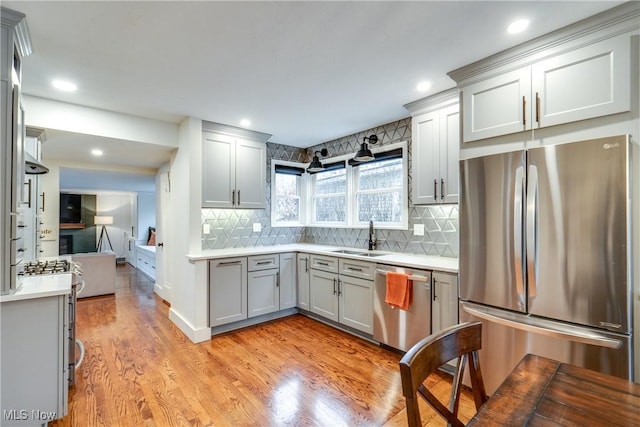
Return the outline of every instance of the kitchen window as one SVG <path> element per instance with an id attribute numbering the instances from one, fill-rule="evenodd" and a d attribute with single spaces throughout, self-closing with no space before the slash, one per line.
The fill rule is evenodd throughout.
<path id="1" fill-rule="evenodd" d="M 378 153 L 374 153 L 375 160 L 367 162 L 348 161 L 353 171 L 355 209 L 354 210 L 354 225 L 365 225 L 371 220 L 380 225 L 402 227 L 405 215 L 405 197 L 404 184 L 405 180 L 403 152 L 402 148 Z"/>
<path id="2" fill-rule="evenodd" d="M 272 178 L 272 183 L 274 191 L 272 193 L 272 225 L 277 226 L 300 226 L 304 225 L 303 213 L 305 204 L 303 199 L 304 171 L 305 173 L 304 165 L 290 162 L 274 162 Z"/>
<path id="3" fill-rule="evenodd" d="M 312 211 L 311 218 L 312 225 L 347 225 L 347 173 L 345 161 L 340 161 L 329 164 L 325 163 L 323 171 L 311 174 Z"/>

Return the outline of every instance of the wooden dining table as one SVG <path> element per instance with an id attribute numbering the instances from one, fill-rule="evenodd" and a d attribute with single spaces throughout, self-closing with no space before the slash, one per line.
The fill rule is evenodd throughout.
<path id="1" fill-rule="evenodd" d="M 563 425 L 586 426 L 640 426 L 640 384 L 587 369 L 532 354 L 527 354 L 467 425 L 474 426 L 502 425 L 507 426 L 540 426 Z"/>

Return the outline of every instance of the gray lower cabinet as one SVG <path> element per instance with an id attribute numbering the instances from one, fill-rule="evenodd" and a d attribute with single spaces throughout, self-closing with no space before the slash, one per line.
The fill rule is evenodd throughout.
<path id="1" fill-rule="evenodd" d="M 373 302 L 374 286 L 372 281 L 340 275 L 339 280 L 339 322 L 356 329 L 369 334 L 373 334 Z"/>
<path id="2" fill-rule="evenodd" d="M 366 278 L 375 271 L 375 265 L 370 263 L 311 255 L 311 265 L 315 267 L 310 270 L 310 311 L 326 318 L 369 334 L 373 334 L 373 304 L 374 282 Z M 317 268 L 328 268 L 328 272 Z"/>
<path id="3" fill-rule="evenodd" d="M 310 277 L 310 311 L 328 319 L 338 322 L 339 318 L 338 303 L 337 286 L 338 274 L 312 269 Z"/>
<path id="4" fill-rule="evenodd" d="M 3 425 L 46 425 L 48 421 L 66 416 L 68 410 L 69 328 L 69 295 L 61 295 L 33 299 L 3 302 L 0 309 L 2 329 L 1 340 L 1 388 L 0 397 Z"/>
<path id="5" fill-rule="evenodd" d="M 297 288 L 296 284 L 297 274 L 297 270 L 296 253 L 283 253 L 279 255 L 280 270 L 279 281 L 279 309 L 281 310 L 296 307 L 297 299 Z"/>
<path id="6" fill-rule="evenodd" d="M 248 316 L 249 318 L 274 312 L 279 310 L 279 269 L 268 269 L 248 272 Z"/>
<path id="7" fill-rule="evenodd" d="M 309 311 L 310 309 L 310 294 L 309 296 L 310 288 L 310 254 L 299 253 L 297 256 L 297 307 Z"/>
<path id="8" fill-rule="evenodd" d="M 248 318 L 247 299 L 247 257 L 238 257 L 209 261 L 209 282 L 210 290 L 209 294 L 210 326 L 218 326 L 246 319 Z"/>
<path id="9" fill-rule="evenodd" d="M 434 271 L 432 275 L 433 292 L 432 297 L 432 334 L 441 330 L 454 325 L 458 323 L 458 287 L 457 274 Z"/>
<path id="10" fill-rule="evenodd" d="M 458 287 L 457 274 L 433 271 L 432 276 L 432 334 L 459 323 L 458 318 Z M 448 363 L 452 369 L 456 369 L 456 358 Z"/>

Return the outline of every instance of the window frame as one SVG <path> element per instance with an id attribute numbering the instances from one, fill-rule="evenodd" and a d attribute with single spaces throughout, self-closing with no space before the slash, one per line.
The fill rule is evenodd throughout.
<path id="1" fill-rule="evenodd" d="M 323 164 L 329 164 L 344 163 L 344 168 L 335 169 L 337 170 L 345 170 L 345 187 L 344 191 L 345 207 L 345 217 L 344 221 L 320 222 L 315 221 L 316 206 L 315 201 L 319 198 L 327 198 L 342 194 L 340 193 L 335 193 L 328 195 L 316 196 L 315 191 L 316 176 L 323 172 L 320 172 L 309 174 L 309 193 L 307 198 L 309 202 L 309 213 L 307 226 L 320 228 L 323 227 L 331 227 L 346 228 L 349 223 L 350 208 L 349 206 L 350 202 L 349 197 L 350 193 L 349 188 L 349 168 L 346 157 L 344 156 L 324 159 Z"/>
<path id="2" fill-rule="evenodd" d="M 273 159 L 271 161 L 271 213 L 271 227 L 302 227 L 306 226 L 307 218 L 306 219 L 307 207 L 307 189 L 308 173 L 306 173 L 307 163 L 302 163 Z M 277 207 L 277 203 L 276 174 L 277 176 L 276 165 L 286 166 L 303 169 L 304 171 L 300 177 L 298 192 L 298 198 L 300 202 L 299 207 L 299 217 L 298 221 L 276 221 Z"/>

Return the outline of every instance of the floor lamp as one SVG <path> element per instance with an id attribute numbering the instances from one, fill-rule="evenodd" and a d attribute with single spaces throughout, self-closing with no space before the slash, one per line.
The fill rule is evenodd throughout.
<path id="1" fill-rule="evenodd" d="M 97 247 L 95 252 L 101 252 L 102 245 L 103 241 L 103 237 L 106 235 L 107 240 L 112 252 L 113 252 L 113 248 L 105 225 L 109 225 L 113 224 L 113 216 L 95 216 L 94 221 L 95 225 L 102 225 L 102 227 Z M 106 249 L 106 243 L 105 246 Z"/>

